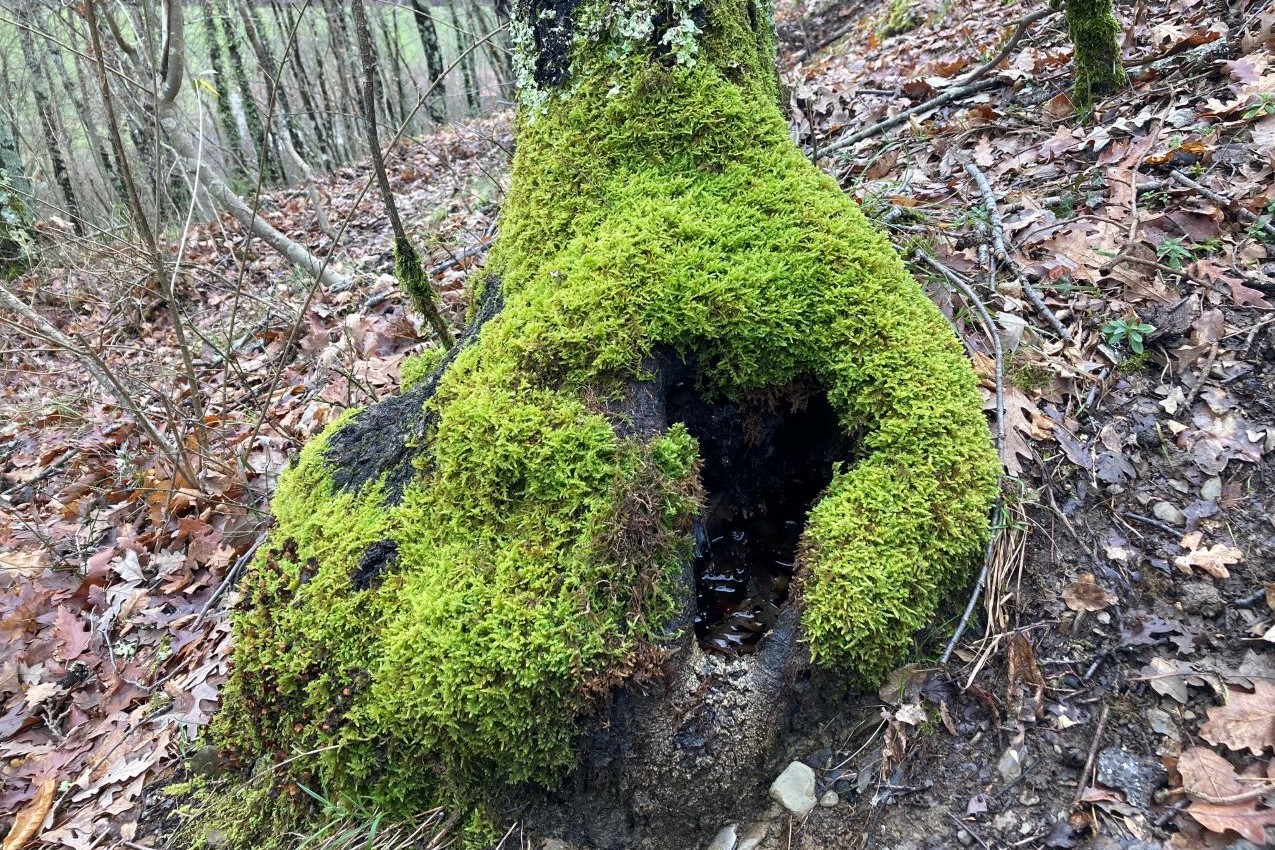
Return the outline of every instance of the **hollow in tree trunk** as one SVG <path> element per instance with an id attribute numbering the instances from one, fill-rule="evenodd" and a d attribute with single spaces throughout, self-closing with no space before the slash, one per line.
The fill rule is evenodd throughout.
<path id="1" fill-rule="evenodd" d="M 520 89 L 517 150 L 498 238 L 470 327 L 430 378 L 402 395 L 342 418 L 304 449 L 282 479 L 272 507 L 278 526 L 240 590 L 234 665 L 215 732 L 241 762 L 286 760 L 332 799 L 360 798 L 404 815 L 434 804 L 487 805 L 502 819 L 515 808 L 547 829 L 572 830 L 597 846 L 691 847 L 764 792 L 760 778 L 807 676 L 874 686 L 908 651 L 943 599 L 968 581 L 984 546 L 999 471 L 975 379 L 958 340 L 881 233 L 792 143 L 780 105 L 770 4 L 758 0 L 665 3 L 521 0 L 510 23 Z M 571 774 L 570 793 L 530 790 L 560 785 Z"/>
<path id="2" fill-rule="evenodd" d="M 1123 68 L 1118 40 L 1120 27 L 1114 15 L 1111 0 L 1065 0 L 1065 16 L 1074 51 L 1074 71 L 1073 100 L 1077 108 L 1084 112 L 1090 110 L 1097 98 L 1114 92 L 1126 82 L 1127 78 Z"/>

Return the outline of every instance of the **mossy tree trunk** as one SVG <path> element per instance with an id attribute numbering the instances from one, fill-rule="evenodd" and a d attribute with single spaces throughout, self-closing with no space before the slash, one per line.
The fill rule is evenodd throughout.
<path id="1" fill-rule="evenodd" d="M 11 132 L 8 116 L 0 111 L 0 280 L 5 280 L 25 270 L 35 257 L 35 243 L 32 217 L 30 213 L 28 200 L 31 196 L 31 184 L 24 171 L 15 135 Z"/>
<path id="2" fill-rule="evenodd" d="M 428 76 L 427 82 L 434 85 L 426 99 L 426 109 L 431 120 L 437 124 L 445 123 L 447 116 L 447 106 L 445 96 L 445 87 L 441 80 L 444 73 L 444 63 L 436 26 L 432 13 L 424 0 L 412 0 L 411 6 L 423 52 Z"/>
<path id="3" fill-rule="evenodd" d="M 779 103 L 772 10 L 764 0 L 520 0 L 510 19 L 519 91 L 518 143 L 507 200 L 473 323 L 431 377 L 405 393 L 334 423 L 283 477 L 272 507 L 278 526 L 243 591 L 235 621 L 236 659 L 217 733 L 244 762 L 317 752 L 288 762 L 331 797 L 358 796 L 407 814 L 430 804 L 529 800 L 527 785 L 553 786 L 575 770 L 571 794 L 537 798 L 541 823 L 576 828 L 600 846 L 669 845 L 694 846 L 700 834 L 765 793 L 760 778 L 806 674 L 873 686 L 910 651 L 942 600 L 969 579 L 985 542 L 999 471 L 973 373 L 951 328 L 855 205 L 793 145 Z M 719 545 L 712 528 L 771 519 L 767 557 L 792 571 L 793 592 L 751 654 L 714 654 L 696 640 L 697 601 L 714 592 L 695 580 Z M 794 518 L 769 517 L 765 493 L 798 454 L 811 472 Z"/>
<path id="4" fill-rule="evenodd" d="M 1114 92 L 1126 83 L 1127 77 L 1123 68 L 1119 43 L 1120 26 L 1114 15 L 1112 0 L 1065 0 L 1065 16 L 1074 51 L 1074 72 L 1073 101 L 1079 110 L 1089 112 L 1097 98 Z"/>

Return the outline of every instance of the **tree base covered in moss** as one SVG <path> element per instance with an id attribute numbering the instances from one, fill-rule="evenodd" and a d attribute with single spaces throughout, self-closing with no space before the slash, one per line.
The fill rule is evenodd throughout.
<path id="1" fill-rule="evenodd" d="M 1077 108 L 1083 111 L 1091 110 L 1097 98 L 1114 92 L 1127 83 L 1127 76 L 1123 68 L 1118 41 L 1120 26 L 1113 13 L 1112 0 L 1065 0 L 1065 15 L 1068 31 L 1073 43 L 1075 75 L 1072 99 Z"/>
<path id="2" fill-rule="evenodd" d="M 514 175 L 488 270 L 499 283 L 500 305 L 411 393 L 335 422 L 283 477 L 272 507 L 278 526 L 242 589 L 233 671 L 215 733 L 239 761 L 286 760 L 328 798 L 358 798 L 403 815 L 437 803 L 470 804 L 521 781 L 552 785 L 575 765 L 578 736 L 615 690 L 639 672 L 657 676 L 663 648 L 684 639 L 695 601 L 690 581 L 691 523 L 703 508 L 697 443 L 686 428 L 661 416 L 660 357 L 695 364 L 698 394 L 746 407 L 800 385 L 818 388 L 857 447 L 812 508 L 801 542 L 794 600 L 804 644 L 813 662 L 859 683 L 875 683 L 906 652 L 945 594 L 967 580 L 984 543 L 999 471 L 972 371 L 952 330 L 858 208 L 792 144 L 779 107 L 769 9 L 750 0 L 709 0 L 656 17 L 637 5 L 576 4 L 522 12 L 515 40 L 568 47 L 525 69 Z M 387 421 L 407 435 L 386 449 Z M 397 457 L 391 471 L 371 459 Z"/>

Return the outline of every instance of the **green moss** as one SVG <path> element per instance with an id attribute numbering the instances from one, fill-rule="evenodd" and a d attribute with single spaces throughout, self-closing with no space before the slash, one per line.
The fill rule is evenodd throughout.
<path id="1" fill-rule="evenodd" d="M 1111 0 L 1065 0 L 1065 14 L 1068 30 L 1074 46 L 1075 79 L 1073 89 L 1073 102 L 1082 113 L 1091 110 L 1096 98 L 1114 92 L 1128 81 L 1123 68 L 1118 40 L 1120 25 L 1114 16 Z"/>
<path id="2" fill-rule="evenodd" d="M 7 280 L 20 274 L 28 269 L 36 257 L 34 235 L 31 215 L 19 192 L 10 184 L 7 172 L 0 167 L 0 280 Z"/>
<path id="3" fill-rule="evenodd" d="M 860 460 L 838 473 L 811 515 L 803 543 L 797 599 L 812 657 L 861 680 L 873 680 L 896 662 L 947 591 L 966 579 L 983 543 L 998 473 L 972 372 L 950 327 L 853 203 L 792 144 L 778 102 L 771 32 L 749 22 L 769 12 L 742 0 L 710 1 L 694 61 L 668 61 L 611 35 L 576 45 L 568 87 L 524 107 L 508 199 L 489 269 L 500 277 L 505 308 L 452 363 L 432 397 L 428 458 L 399 501 L 388 503 L 380 484 L 352 493 L 334 491 L 325 457 L 326 440 L 346 419 L 311 444 L 282 479 L 273 507 L 279 528 L 246 584 L 235 623 L 236 661 L 216 730 L 244 759 L 293 757 L 327 799 L 359 795 L 399 814 L 439 802 L 472 802 L 517 781 L 554 782 L 570 767 L 582 718 L 664 634 L 677 609 L 678 581 L 689 554 L 689 521 L 699 510 L 697 445 L 681 425 L 649 440 L 629 436 L 606 412 L 657 349 L 672 349 L 699 363 L 704 393 L 740 402 L 802 382 L 823 386 L 846 429 L 862 436 Z M 369 568 L 369 552 L 396 555 Z"/>
<path id="4" fill-rule="evenodd" d="M 446 354 L 446 349 L 439 345 L 430 345 L 421 351 L 406 357 L 400 367 L 400 390 L 406 392 L 432 375 L 442 361 Z"/>
<path id="5" fill-rule="evenodd" d="M 422 266 L 419 254 L 407 238 L 395 238 L 393 250 L 395 262 L 395 278 L 408 294 L 416 310 L 429 322 L 441 344 L 449 347 L 454 342 L 451 332 L 439 311 L 438 298 L 429 279 Z"/>
<path id="6" fill-rule="evenodd" d="M 886 38 L 907 32 L 919 25 L 920 19 L 913 8 L 914 4 L 913 0 L 893 0 L 884 12 L 877 27 L 877 33 L 880 38 Z"/>

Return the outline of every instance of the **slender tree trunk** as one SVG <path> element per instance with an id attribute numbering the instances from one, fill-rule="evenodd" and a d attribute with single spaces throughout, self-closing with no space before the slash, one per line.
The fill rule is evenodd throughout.
<path id="1" fill-rule="evenodd" d="M 486 9 L 481 5 L 473 5 L 469 11 L 475 23 L 475 33 L 486 37 L 483 46 L 483 52 L 486 58 L 486 62 L 495 80 L 500 99 L 507 100 L 513 96 L 513 76 L 510 52 L 508 48 L 507 38 L 495 32 L 502 24 L 498 19 L 494 23 L 488 19 Z"/>
<path id="2" fill-rule="evenodd" d="M 319 108 L 311 94 L 311 86 L 317 82 L 325 109 L 331 108 L 326 98 L 326 86 L 322 74 L 316 78 L 310 75 L 303 61 L 304 46 L 299 29 L 294 47 L 283 59 L 289 70 L 294 89 L 298 94 L 306 113 L 310 130 L 310 136 L 317 151 L 321 167 L 331 167 L 337 160 L 329 127 L 332 119 Z M 271 6 L 276 25 L 285 39 L 292 33 L 296 25 L 289 15 L 285 14 L 281 5 L 277 0 L 272 0 Z"/>
<path id="3" fill-rule="evenodd" d="M 381 29 L 387 43 L 386 49 L 391 59 L 389 65 L 395 85 L 399 118 L 400 124 L 408 120 L 408 116 L 415 118 L 413 111 L 415 105 L 409 95 L 407 81 L 410 81 L 410 69 L 403 56 L 398 6 L 391 6 L 386 12 L 389 16 L 390 23 Z M 410 121 L 408 126 L 404 128 L 405 132 L 410 132 Z"/>
<path id="4" fill-rule="evenodd" d="M 105 177 L 115 195 L 116 202 L 120 208 L 128 209 L 128 201 L 127 192 L 117 163 L 111 159 L 111 154 L 103 144 L 99 141 L 94 143 L 99 147 L 98 159 L 101 164 Z M 85 63 L 77 61 L 73 63 L 76 75 L 78 89 L 82 92 L 88 92 L 90 88 L 85 76 Z M 90 124 L 96 133 L 96 125 L 90 120 Z M 118 132 L 118 126 L 115 131 Z"/>
<path id="5" fill-rule="evenodd" d="M 422 267 L 420 256 L 407 235 L 397 208 L 381 154 L 377 127 L 375 98 L 376 60 L 371 48 L 372 37 L 363 0 L 351 0 L 358 51 L 363 67 L 363 107 L 368 145 L 374 169 L 394 235 L 395 276 L 411 298 L 418 311 L 426 318 L 442 343 L 449 348 L 455 342 L 446 321 L 438 310 L 438 297 Z"/>
<path id="6" fill-rule="evenodd" d="M 15 11 L 22 26 L 18 26 L 19 40 L 30 78 L 29 83 L 52 167 L 53 178 L 59 188 L 75 234 L 85 236 L 86 230 L 79 201 L 68 165 L 54 113 L 47 89 L 47 76 L 43 71 L 30 29 L 33 25 L 33 20 L 28 13 L 24 4 L 20 3 L 15 6 Z"/>
<path id="7" fill-rule="evenodd" d="M 165 15 L 164 76 L 157 94 L 156 105 L 159 122 L 165 128 L 182 167 L 186 169 L 193 185 L 199 186 L 219 205 L 228 211 L 247 229 L 285 257 L 294 265 L 313 276 L 326 287 L 344 289 L 349 283 L 328 263 L 315 256 L 303 246 L 281 233 L 258 214 L 222 180 L 206 168 L 191 134 L 185 129 L 176 106 L 176 100 L 184 79 L 185 46 L 183 34 L 183 3 L 179 0 L 164 0 Z"/>
<path id="8" fill-rule="evenodd" d="M 472 49 L 474 37 L 461 22 L 461 18 L 457 11 L 457 0 L 446 0 L 451 21 L 456 37 L 457 48 L 461 55 L 459 60 L 465 98 L 469 116 L 477 116 L 480 112 L 480 95 L 475 67 L 475 55 Z"/>
<path id="9" fill-rule="evenodd" d="M 436 83 L 426 100 L 426 109 L 431 120 L 440 124 L 447 120 L 447 107 L 445 85 L 441 79 L 444 72 L 444 64 L 437 31 L 432 13 L 426 0 L 411 0 L 413 14 L 422 47 L 428 74 L 428 83 Z"/>
<path id="10" fill-rule="evenodd" d="M 36 257 L 36 245 L 30 211 L 31 184 L 25 173 L 15 135 L 11 131 L 9 116 L 0 111 L 0 279 L 8 279 L 28 268 Z"/>
<path id="11" fill-rule="evenodd" d="M 239 36 L 235 24 L 236 17 L 230 11 L 228 0 L 221 0 L 219 7 L 221 25 L 225 34 L 225 45 L 230 68 L 239 94 L 250 141 L 250 148 L 255 151 L 257 164 L 267 184 L 276 185 L 284 180 L 274 151 L 273 136 L 262 116 L 260 107 L 250 85 L 239 44 Z"/>
<path id="12" fill-rule="evenodd" d="M 300 154 L 303 145 L 292 136 L 292 104 L 288 102 L 288 93 L 275 62 L 258 31 L 255 9 L 243 4 L 235 4 L 243 27 L 256 58 L 256 63 L 261 72 L 261 78 L 265 84 L 265 124 L 269 127 L 271 139 L 278 138 L 281 150 L 290 146 Z M 282 140 L 282 136 L 288 136 L 287 141 Z"/>
<path id="13" fill-rule="evenodd" d="M 1114 92 L 1128 81 L 1123 68 L 1118 40 L 1120 28 L 1112 7 L 1112 0 L 1065 0 L 1065 15 L 1074 50 L 1075 79 L 1073 89 L 1073 99 L 1077 108 L 1084 113 L 1092 109 L 1095 99 Z"/>
<path id="14" fill-rule="evenodd" d="M 328 63 L 334 66 L 339 86 L 338 109 L 343 117 L 344 135 L 347 146 L 347 162 L 359 148 L 354 140 L 363 138 L 362 130 L 355 127 L 355 118 L 360 112 L 359 97 L 352 87 L 359 77 L 350 45 L 354 43 L 347 26 L 342 4 L 333 0 L 322 0 L 332 61 Z"/>
<path id="15" fill-rule="evenodd" d="M 222 146 L 230 173 L 237 178 L 247 175 L 244 163 L 246 146 L 234 113 L 231 95 L 232 79 L 225 64 L 221 35 L 215 20 L 212 0 L 205 0 L 201 5 L 201 22 L 208 47 L 209 63 L 214 76 L 213 86 L 216 92 L 216 110 L 224 141 Z"/>

